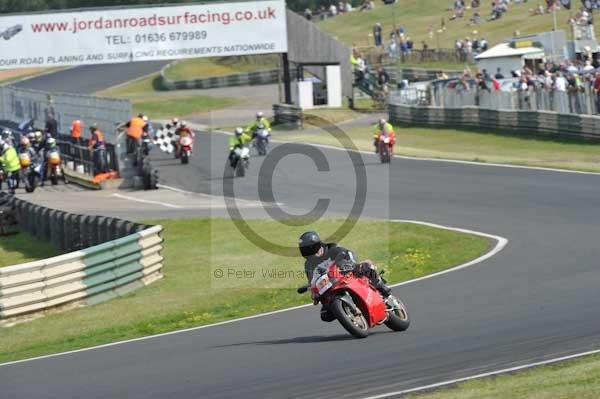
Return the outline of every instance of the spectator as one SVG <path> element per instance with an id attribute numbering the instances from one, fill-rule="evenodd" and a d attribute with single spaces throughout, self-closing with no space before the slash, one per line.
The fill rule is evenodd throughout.
<path id="1" fill-rule="evenodd" d="M 365 60 L 363 54 L 358 54 L 360 55 L 356 58 L 355 71 L 355 80 L 357 83 L 361 81 L 365 78 L 366 71 L 367 69 Z"/>
<path id="2" fill-rule="evenodd" d="M 567 66 L 566 71 L 570 73 L 578 73 L 578 69 L 577 68 L 573 63 L 573 62 L 569 60 L 567 63 Z"/>
<path id="3" fill-rule="evenodd" d="M 333 17 L 337 15 L 337 7 L 333 4 L 332 4 L 329 9 L 329 13 L 331 17 Z"/>
<path id="4" fill-rule="evenodd" d="M 586 72 L 594 71 L 593 70 L 595 69 L 592 65 L 590 60 L 586 60 L 583 69 L 584 74 Z"/>
<path id="5" fill-rule="evenodd" d="M 312 12 L 310 8 L 306 8 L 304 13 L 304 17 L 309 21 L 313 20 L 312 19 Z"/>
<path id="6" fill-rule="evenodd" d="M 399 55 L 399 51 L 397 38 L 395 33 L 392 33 L 391 36 L 388 47 L 388 53 L 391 59 L 392 58 L 397 58 Z"/>
<path id="7" fill-rule="evenodd" d="M 477 86 L 480 90 L 490 90 L 486 82 L 485 75 L 481 72 L 480 72 L 476 74 L 475 79 Z"/>
<path id="8" fill-rule="evenodd" d="M 554 85 L 555 90 L 559 92 L 566 92 L 567 88 L 567 81 L 563 76 L 561 72 L 557 72 L 555 80 Z"/>
<path id="9" fill-rule="evenodd" d="M 45 130 L 51 137 L 56 138 L 57 138 L 58 132 L 58 125 L 54 115 L 53 112 L 49 112 L 47 117 L 45 125 Z"/>
<path id="10" fill-rule="evenodd" d="M 89 142 L 89 150 L 93 152 L 94 172 L 95 175 L 102 173 L 108 172 L 107 165 L 106 152 L 101 150 L 105 149 L 104 148 L 105 144 L 104 136 L 95 123 L 90 128 L 91 136 Z"/>
<path id="11" fill-rule="evenodd" d="M 593 83 L 593 88 L 595 95 L 595 99 L 596 111 L 599 115 L 600 113 L 600 72 L 596 72 L 595 75 L 595 79 Z"/>
<path id="12" fill-rule="evenodd" d="M 133 118 L 128 122 L 121 127 L 127 128 L 127 136 L 126 149 L 127 154 L 137 154 L 137 151 L 141 144 L 141 139 L 146 122 L 143 119 L 143 114 L 139 114 L 138 116 Z M 136 156 L 133 163 L 136 167 L 138 164 L 138 160 Z"/>
<path id="13" fill-rule="evenodd" d="M 439 80 L 448 80 L 449 78 L 447 74 L 443 71 L 441 70 L 436 74 L 436 78 Z"/>
<path id="14" fill-rule="evenodd" d="M 492 80 L 492 86 L 495 92 L 501 90 L 501 85 L 499 81 L 495 78 L 493 79 Z"/>
<path id="15" fill-rule="evenodd" d="M 496 74 L 494 75 L 495 79 L 501 80 L 499 79 L 504 79 L 504 76 L 501 72 L 501 68 L 499 67 L 498 66 Z"/>
<path id="16" fill-rule="evenodd" d="M 378 22 L 374 25 L 373 30 L 373 35 L 376 48 L 382 46 L 382 29 L 381 24 Z"/>
<path id="17" fill-rule="evenodd" d="M 383 92 L 387 93 L 388 91 L 388 84 L 390 80 L 389 74 L 387 72 L 383 67 L 379 67 L 377 77 L 377 81 Z"/>
<path id="18" fill-rule="evenodd" d="M 73 120 L 70 134 L 71 132 L 71 137 L 73 144 L 80 144 L 82 129 L 83 125 L 81 121 L 79 120 Z"/>
<path id="19" fill-rule="evenodd" d="M 479 46 L 481 50 L 481 52 L 483 52 L 487 51 L 489 46 L 487 40 L 485 38 L 481 38 L 480 43 L 479 41 Z"/>

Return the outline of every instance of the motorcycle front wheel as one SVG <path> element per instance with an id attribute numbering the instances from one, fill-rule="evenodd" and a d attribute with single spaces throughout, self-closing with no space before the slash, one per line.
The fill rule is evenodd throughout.
<path id="1" fill-rule="evenodd" d="M 25 180 L 26 186 L 25 184 L 25 189 L 27 193 L 32 193 L 35 191 L 36 185 L 36 176 L 34 173 L 30 173 L 26 178 Z"/>
<path id="2" fill-rule="evenodd" d="M 389 147 L 384 143 L 383 142 L 380 146 L 380 153 L 381 163 L 388 163 L 390 162 L 390 158 Z"/>
<path id="3" fill-rule="evenodd" d="M 330 305 L 330 310 L 342 326 L 345 329 L 353 336 L 357 338 L 366 338 L 369 334 L 369 325 L 365 317 L 362 312 L 354 313 L 350 305 L 339 298 L 335 298 Z"/>
<path id="4" fill-rule="evenodd" d="M 189 160 L 188 155 L 186 151 L 182 151 L 181 154 L 181 164 L 188 164 Z"/>
<path id="5" fill-rule="evenodd" d="M 403 331 L 407 330 L 410 324 L 410 319 L 406 307 L 402 301 L 396 298 L 395 297 L 397 305 L 393 311 L 388 311 L 388 319 L 384 323 L 387 327 L 394 331 Z"/>

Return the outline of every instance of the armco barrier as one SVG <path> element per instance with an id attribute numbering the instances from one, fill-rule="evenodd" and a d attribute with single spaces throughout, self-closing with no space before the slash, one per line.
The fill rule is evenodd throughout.
<path id="1" fill-rule="evenodd" d="M 195 79 L 191 80 L 175 81 L 169 80 L 165 75 L 166 68 L 162 69 L 160 77 L 160 85 L 162 89 L 169 90 L 200 89 L 207 89 L 224 87 L 239 86 L 261 85 L 277 83 L 279 79 L 279 70 L 277 69 L 244 73 L 213 77 Z"/>
<path id="2" fill-rule="evenodd" d="M 162 226 L 146 226 L 111 218 L 76 215 L 41 207 L 1 194 L 0 203 L 15 207 L 22 228 L 41 238 L 49 236 L 54 242 L 72 241 L 85 248 L 63 255 L 39 261 L 7 267 L 0 269 L 0 324 L 9 324 L 19 319 L 64 306 L 72 307 L 98 303 L 125 294 L 162 278 Z M 63 221 L 57 224 L 52 222 Z"/>
<path id="3" fill-rule="evenodd" d="M 600 139 L 600 117 L 588 115 L 564 114 L 548 111 L 495 110 L 469 106 L 458 108 L 447 108 L 420 106 L 396 105 L 389 104 L 389 121 L 428 126 L 443 126 L 457 128 L 478 128 L 498 130 L 519 134 L 528 134 L 587 139 Z"/>

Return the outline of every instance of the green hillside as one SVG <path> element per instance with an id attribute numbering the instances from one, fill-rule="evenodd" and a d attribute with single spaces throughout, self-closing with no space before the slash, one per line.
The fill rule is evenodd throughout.
<path id="1" fill-rule="evenodd" d="M 381 22 L 384 33 L 384 39 L 387 39 L 393 26 L 404 26 L 407 36 L 413 40 L 417 49 L 422 48 L 421 41 L 425 41 L 431 49 L 436 47 L 436 36 L 429 38 L 428 29 L 431 24 L 435 33 L 440 29 L 442 17 L 445 19 L 446 31 L 438 35 L 440 48 L 454 48 L 454 40 L 469 37 L 486 38 L 492 45 L 512 36 L 516 29 L 522 34 L 529 34 L 552 30 L 552 15 L 548 14 L 536 16 L 530 16 L 529 10 L 535 7 L 537 3 L 532 1 L 520 5 L 511 4 L 507 13 L 500 19 L 493 21 L 486 21 L 491 12 L 490 1 L 483 1 L 479 9 L 465 10 L 465 17 L 450 21 L 454 12 L 446 9 L 451 5 L 453 1 L 427 0 L 400 0 L 394 5 L 385 5 L 378 0 L 374 10 L 362 12 L 355 11 L 319 22 L 319 26 L 350 46 L 355 43 L 359 46 L 373 45 L 373 39 L 369 36 L 375 23 Z M 567 23 L 569 16 L 569 11 L 560 9 L 557 13 L 557 27 L 568 31 Z M 476 10 L 481 14 L 481 23 L 476 25 L 470 25 L 469 20 Z M 577 11 L 571 10 L 573 14 Z"/>

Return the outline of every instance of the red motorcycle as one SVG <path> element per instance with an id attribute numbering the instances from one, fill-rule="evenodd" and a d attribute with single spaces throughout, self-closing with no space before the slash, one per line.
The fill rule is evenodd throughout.
<path id="1" fill-rule="evenodd" d="M 179 151 L 182 165 L 183 164 L 187 164 L 192 154 L 193 140 L 194 139 L 190 136 L 182 136 L 179 140 Z"/>
<path id="2" fill-rule="evenodd" d="M 372 285 L 366 276 L 358 276 L 351 272 L 342 272 L 334 261 L 327 266 L 320 266 L 315 269 L 310 287 L 314 304 L 321 303 L 326 310 L 339 321 L 342 326 L 352 335 L 357 338 L 364 338 L 368 336 L 370 329 L 378 325 L 384 324 L 389 328 L 395 331 L 404 331 L 409 327 L 410 321 L 406 307 L 401 301 L 392 295 L 385 299 L 381 295 Z M 308 291 L 308 286 L 303 286 L 297 290 L 301 293 Z"/>

